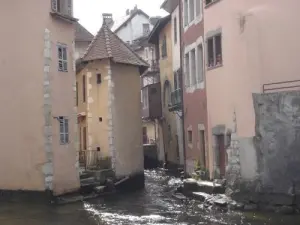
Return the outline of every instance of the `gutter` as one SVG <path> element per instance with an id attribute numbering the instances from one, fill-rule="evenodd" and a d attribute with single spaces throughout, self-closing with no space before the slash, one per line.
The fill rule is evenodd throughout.
<path id="1" fill-rule="evenodd" d="M 185 128 L 185 122 L 184 124 L 185 119 L 184 100 L 184 89 L 183 80 L 184 82 L 183 75 L 183 64 L 182 53 L 183 49 L 182 32 L 182 11 L 183 9 L 182 4 L 182 0 L 179 0 L 179 24 L 180 42 L 180 68 L 181 72 L 180 81 L 181 94 L 182 106 L 181 110 L 182 110 L 181 120 L 182 124 L 182 134 L 183 146 L 184 164 L 184 173 L 185 177 L 187 175 L 186 166 L 186 147 Z"/>

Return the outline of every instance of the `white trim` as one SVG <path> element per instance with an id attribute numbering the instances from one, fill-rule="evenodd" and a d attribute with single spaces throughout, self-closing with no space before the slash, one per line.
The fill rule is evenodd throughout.
<path id="1" fill-rule="evenodd" d="M 187 10 L 188 14 L 187 18 L 188 22 L 186 26 L 185 23 L 185 10 L 183 10 L 183 14 L 184 22 L 183 24 L 184 28 L 184 32 L 186 32 L 189 28 L 190 27 L 193 25 L 195 25 L 199 23 L 203 20 L 203 12 L 204 4 L 203 0 L 198 0 L 200 1 L 201 1 L 200 6 L 201 6 L 200 11 L 200 13 L 197 17 L 196 12 L 197 14 L 196 7 L 197 4 L 196 3 L 197 0 L 194 0 L 194 20 L 190 22 L 189 7 L 189 3 L 190 1 L 188 0 L 188 12 Z M 183 1 L 183 7 L 185 7 L 184 4 L 184 0 Z"/>
<path id="2" fill-rule="evenodd" d="M 186 92 L 189 93 L 193 93 L 195 90 L 200 89 L 204 89 L 205 87 L 205 82 L 204 84 L 205 78 L 204 73 L 205 69 L 204 64 L 205 66 L 204 58 L 205 60 L 205 51 L 204 40 L 202 36 L 200 36 L 196 41 L 191 44 L 186 46 L 184 50 L 184 56 L 187 54 L 189 54 L 190 66 L 189 64 L 190 72 L 189 76 L 191 75 L 191 58 L 190 54 L 191 50 L 195 49 L 196 51 L 196 84 L 192 85 L 191 84 L 191 77 L 189 77 L 189 85 L 187 87 L 186 81 L 185 84 Z M 202 82 L 198 83 L 197 81 L 198 65 L 197 60 L 198 62 L 198 48 L 196 48 L 200 45 L 202 45 L 203 69 L 203 78 Z M 184 67 L 184 73 L 186 77 L 186 67 Z M 187 81 L 186 79 L 184 80 Z"/>

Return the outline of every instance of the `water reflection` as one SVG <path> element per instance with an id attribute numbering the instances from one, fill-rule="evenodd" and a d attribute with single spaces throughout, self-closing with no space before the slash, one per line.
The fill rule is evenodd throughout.
<path id="1" fill-rule="evenodd" d="M 205 208 L 198 202 L 191 200 L 186 201 L 173 199 L 171 191 L 180 183 L 179 179 L 169 175 L 163 170 L 146 171 L 146 186 L 145 190 L 130 194 L 113 196 L 99 199 L 95 199 L 88 202 L 57 207 L 53 206 L 44 206 L 28 204 L 0 204 L 0 225 L 168 225 L 194 225 L 198 224 L 209 225 L 300 225 L 300 218 L 297 216 L 285 216 L 262 214 L 244 214 L 236 212 L 225 212 L 212 210 Z"/>

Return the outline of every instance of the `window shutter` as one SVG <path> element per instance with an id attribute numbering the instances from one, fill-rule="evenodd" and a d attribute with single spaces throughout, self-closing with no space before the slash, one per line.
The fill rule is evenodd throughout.
<path id="1" fill-rule="evenodd" d="M 51 0 L 52 9 L 53 11 L 57 11 L 58 7 L 57 4 L 57 0 Z"/>
<path id="2" fill-rule="evenodd" d="M 73 16 L 73 0 L 67 0 L 67 13 L 69 16 Z"/>

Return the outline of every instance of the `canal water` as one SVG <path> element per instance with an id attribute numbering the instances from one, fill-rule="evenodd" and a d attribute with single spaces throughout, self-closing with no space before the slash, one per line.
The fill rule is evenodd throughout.
<path id="1" fill-rule="evenodd" d="M 286 216 L 270 214 L 266 214 L 230 212 L 217 211 L 204 208 L 199 202 L 191 200 L 185 201 L 173 199 L 171 192 L 180 181 L 178 178 L 173 177 L 163 170 L 154 170 L 152 171 L 145 171 L 146 179 L 146 186 L 145 190 L 134 193 L 123 195 L 118 195 L 97 199 L 82 203 L 71 204 L 63 206 L 45 206 L 30 204 L 18 204 L 14 203 L 8 204 L 0 203 L 0 225 L 195 225 L 199 224 L 206 225 L 300 225 L 300 216 Z"/>

